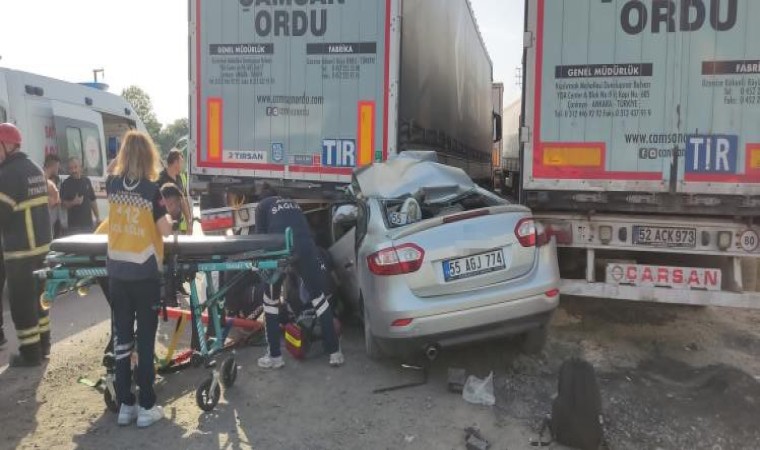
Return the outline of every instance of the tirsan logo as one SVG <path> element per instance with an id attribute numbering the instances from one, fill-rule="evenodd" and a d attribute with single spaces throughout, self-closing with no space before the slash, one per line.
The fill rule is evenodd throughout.
<path id="1" fill-rule="evenodd" d="M 673 0 L 652 0 L 647 2 L 640 0 L 631 0 L 624 4 L 621 14 L 621 25 L 626 34 L 635 35 L 642 33 L 649 27 L 652 33 L 658 33 L 662 32 L 673 33 L 677 31 L 686 32 L 699 30 L 708 22 L 715 31 L 724 31 L 731 30 L 736 24 L 737 20 L 738 0 L 680 0 L 680 2 Z M 608 4 L 611 0 L 602 0 Z"/>

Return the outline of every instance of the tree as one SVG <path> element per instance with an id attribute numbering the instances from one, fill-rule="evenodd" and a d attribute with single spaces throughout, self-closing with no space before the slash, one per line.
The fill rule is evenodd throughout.
<path id="1" fill-rule="evenodd" d="M 189 134 L 189 122 L 187 118 L 183 118 L 177 120 L 163 128 L 160 133 L 157 143 L 159 145 L 162 155 L 165 157 L 174 146 L 180 138 Z"/>
<path id="2" fill-rule="evenodd" d="M 138 86 L 130 86 L 122 91 L 122 97 L 126 99 L 132 106 L 138 116 L 144 124 L 148 132 L 156 143 L 158 143 L 162 126 L 157 119 L 155 114 L 150 96 Z"/>

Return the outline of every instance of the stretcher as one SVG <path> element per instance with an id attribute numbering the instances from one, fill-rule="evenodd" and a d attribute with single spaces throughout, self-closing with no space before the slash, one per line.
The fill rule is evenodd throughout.
<path id="1" fill-rule="evenodd" d="M 225 343 L 229 331 L 234 327 L 257 331 L 263 327 L 260 321 L 225 317 L 225 294 L 250 271 L 256 272 L 262 283 L 273 284 L 283 276 L 292 261 L 293 236 L 289 228 L 283 235 L 231 236 L 173 236 L 164 239 L 164 293 L 160 312 L 165 320 L 177 320 L 165 357 L 153 356 L 158 374 L 174 372 L 190 366 L 195 367 L 204 366 L 211 369 L 211 375 L 196 388 L 196 402 L 203 411 L 214 410 L 221 396 L 221 387 L 230 388 L 238 377 L 234 351 L 218 366 L 216 358 L 229 348 Z M 106 267 L 107 235 L 76 235 L 53 241 L 46 262 L 46 267 L 36 272 L 37 279 L 45 283 L 40 300 L 43 308 L 49 308 L 56 297 L 65 292 L 78 291 L 82 296 L 97 280 L 108 276 Z M 111 411 L 117 409 L 113 370 L 106 364 L 107 374 L 104 380 L 104 400 Z M 198 341 L 189 351 L 176 352 L 179 339 L 189 322 Z M 189 309 L 178 308 L 176 298 L 178 288 L 185 282 L 190 282 Z M 213 276 L 221 272 L 237 272 L 224 277 L 224 281 L 216 282 L 220 277 Z"/>

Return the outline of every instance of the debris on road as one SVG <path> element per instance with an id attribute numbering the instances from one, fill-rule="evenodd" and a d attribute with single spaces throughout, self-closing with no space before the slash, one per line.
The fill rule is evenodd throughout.
<path id="1" fill-rule="evenodd" d="M 476 426 L 473 426 L 465 428 L 465 442 L 467 450 L 488 450 L 491 445 L 482 435 L 479 428 Z"/>
<path id="2" fill-rule="evenodd" d="M 448 386 L 449 391 L 456 393 L 462 393 L 463 391 L 466 380 L 466 373 L 465 369 L 457 368 L 449 368 L 447 380 Z"/>
<path id="3" fill-rule="evenodd" d="M 463 389 L 462 393 L 464 400 L 470 403 L 491 406 L 495 404 L 494 388 L 493 383 L 493 371 L 484 379 L 480 379 L 472 375 L 468 377 Z"/>
<path id="4" fill-rule="evenodd" d="M 422 386 L 427 384 L 429 368 L 428 365 L 416 366 L 401 364 L 403 369 L 418 371 L 422 373 L 422 380 L 397 385 L 374 389 L 373 392 L 375 394 L 388 392 L 412 387 Z"/>

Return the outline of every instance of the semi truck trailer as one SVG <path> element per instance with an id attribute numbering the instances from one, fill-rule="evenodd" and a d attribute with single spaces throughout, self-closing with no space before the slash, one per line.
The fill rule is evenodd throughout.
<path id="1" fill-rule="evenodd" d="M 492 143 L 499 140 L 498 114 L 494 113 L 492 98 L 492 64 L 468 0 L 338 0 L 326 2 L 248 0 L 232 1 L 190 0 L 190 98 L 191 135 L 189 139 L 191 186 L 200 197 L 203 211 L 226 206 L 224 192 L 250 193 L 262 180 L 278 186 L 298 199 L 329 200 L 340 196 L 355 169 L 391 158 L 406 150 L 436 150 L 439 162 L 461 168 L 483 185 L 492 183 Z"/>
<path id="2" fill-rule="evenodd" d="M 748 0 L 584 1 L 526 0 L 524 44 L 524 84 L 520 134 L 520 201 L 533 209 L 558 243 L 563 293 L 571 295 L 697 305 L 760 307 L 757 264 L 760 253 L 760 50 L 760 28 L 752 25 L 760 19 L 760 2 Z"/>

